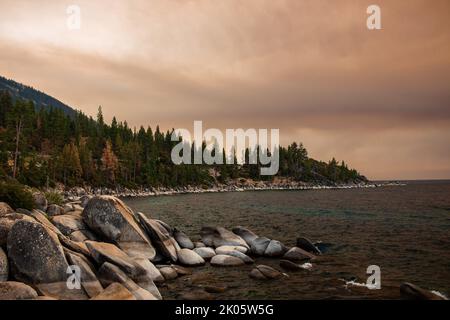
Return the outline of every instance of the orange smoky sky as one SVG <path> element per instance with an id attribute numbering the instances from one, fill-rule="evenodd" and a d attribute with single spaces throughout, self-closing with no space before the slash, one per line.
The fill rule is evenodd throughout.
<path id="1" fill-rule="evenodd" d="M 372 179 L 401 179 L 450 178 L 450 0 L 339 0 L 217 0 L 60 1 L 41 1 L 0 0 L 0 74 L 43 91 L 93 117 L 101 104 L 106 119 L 111 120 L 114 115 L 132 126 L 160 125 L 162 129 L 181 128 L 192 129 L 194 120 L 203 120 L 205 128 L 279 128 L 283 145 L 294 141 L 303 142 L 312 157 L 326 161 L 334 157 L 345 161 Z M 367 6 L 377 4 L 381 9 L 382 30 L 367 30 Z M 81 8 L 81 30 L 70 30 L 67 26 L 67 7 L 74 4 Z"/>

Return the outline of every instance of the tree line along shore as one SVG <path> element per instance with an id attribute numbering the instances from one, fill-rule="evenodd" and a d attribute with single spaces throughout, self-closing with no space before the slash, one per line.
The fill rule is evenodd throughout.
<path id="1" fill-rule="evenodd" d="M 125 188 L 135 189 L 149 187 L 157 188 L 161 187 L 172 188 L 191 186 L 206 188 L 211 188 L 219 184 L 228 185 L 240 179 L 250 179 L 255 181 L 272 182 L 279 178 L 287 178 L 299 183 L 314 183 L 320 185 L 349 184 L 368 182 L 366 178 L 343 162 L 339 162 L 333 158 L 329 162 L 318 161 L 309 157 L 306 148 L 300 143 L 293 143 L 287 147 L 280 147 L 279 152 L 280 167 L 276 176 L 260 176 L 260 164 L 247 164 L 211 165 L 201 164 L 193 165 L 185 164 L 175 165 L 171 160 L 171 149 L 180 142 L 171 141 L 172 129 L 162 133 L 158 125 L 154 131 L 151 127 L 130 128 L 126 121 L 119 121 L 114 117 L 110 124 L 105 123 L 100 106 L 96 120 L 78 111 L 67 115 L 60 109 L 47 106 L 36 106 L 32 101 L 14 98 L 6 90 L 0 92 L 0 180 L 15 181 L 33 187 L 54 187 L 59 183 L 69 187 L 87 185 L 94 187 Z M 245 153 L 246 160 L 252 150 L 247 149 Z"/>

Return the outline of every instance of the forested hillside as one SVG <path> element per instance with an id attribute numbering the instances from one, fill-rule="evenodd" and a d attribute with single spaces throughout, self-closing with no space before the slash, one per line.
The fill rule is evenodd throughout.
<path id="1" fill-rule="evenodd" d="M 214 177 L 210 173 L 211 165 L 174 165 L 170 159 L 171 150 L 178 142 L 171 142 L 171 131 L 162 132 L 159 128 L 130 128 L 126 121 L 120 121 L 114 118 L 110 124 L 105 123 L 100 107 L 96 119 L 89 117 L 78 111 L 68 114 L 63 109 L 55 107 L 36 108 L 34 101 L 13 97 L 8 89 L 0 93 L 0 178 L 5 179 L 15 179 L 24 184 L 37 187 L 44 186 L 53 186 L 57 181 L 69 187 L 78 185 L 139 187 L 144 186 L 162 186 L 211 185 L 217 182 L 227 183 L 229 179 L 248 178 L 265 180 L 274 178 L 269 176 L 260 176 L 259 165 L 219 165 L 214 167 Z M 287 147 L 280 148 L 280 169 L 277 176 L 290 177 L 299 181 L 325 183 L 325 184 L 366 181 L 356 170 L 349 169 L 344 162 L 339 163 L 334 159 L 326 163 L 310 159 L 302 144 L 293 143 Z"/>
<path id="2" fill-rule="evenodd" d="M 8 91 L 14 100 L 18 99 L 31 100 L 38 111 L 41 108 L 47 108 L 51 107 L 62 110 L 65 114 L 70 115 L 75 115 L 75 110 L 69 106 L 54 98 L 44 93 L 29 86 L 24 85 L 9 79 L 0 76 L 0 91 Z"/>

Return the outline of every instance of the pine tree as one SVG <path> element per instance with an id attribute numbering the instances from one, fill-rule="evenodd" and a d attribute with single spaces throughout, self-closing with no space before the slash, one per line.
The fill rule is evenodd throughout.
<path id="1" fill-rule="evenodd" d="M 109 183 L 114 183 L 116 178 L 116 172 L 118 168 L 118 160 L 112 149 L 111 141 L 108 139 L 105 144 L 105 146 L 103 150 L 101 159 L 102 165 L 102 169 L 106 174 Z"/>

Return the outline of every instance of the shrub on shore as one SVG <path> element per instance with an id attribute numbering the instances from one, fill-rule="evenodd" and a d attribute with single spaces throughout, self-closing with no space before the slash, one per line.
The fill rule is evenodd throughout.
<path id="1" fill-rule="evenodd" d="M 50 191 L 45 193 L 45 196 L 47 200 L 49 205 L 51 204 L 62 205 L 64 200 L 63 199 L 62 195 L 59 193 Z"/>
<path id="2" fill-rule="evenodd" d="M 28 190 L 22 185 L 16 182 L 0 182 L 0 201 L 5 202 L 10 205 L 13 209 L 22 208 L 30 210 L 34 208 L 34 203 L 32 193 Z"/>

